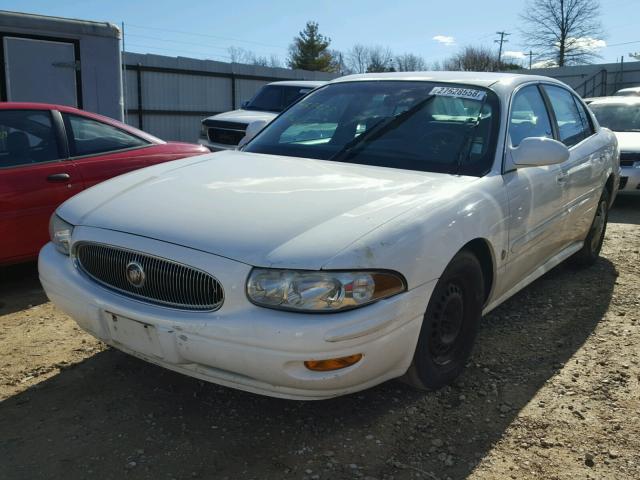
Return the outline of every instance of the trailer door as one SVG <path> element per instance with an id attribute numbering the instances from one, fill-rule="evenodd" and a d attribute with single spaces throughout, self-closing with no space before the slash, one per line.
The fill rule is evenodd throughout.
<path id="1" fill-rule="evenodd" d="M 40 102 L 67 105 L 79 108 L 77 94 L 76 71 L 77 67 L 74 44 L 69 42 L 45 40 L 5 36 L 3 40 L 5 63 L 5 74 L 7 101 L 21 102 Z"/>

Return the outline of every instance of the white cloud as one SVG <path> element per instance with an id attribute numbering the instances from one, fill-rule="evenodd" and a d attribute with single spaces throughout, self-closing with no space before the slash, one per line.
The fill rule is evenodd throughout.
<path id="1" fill-rule="evenodd" d="M 537 68 L 549 68 L 558 67 L 557 63 L 553 60 L 545 60 L 537 62 L 536 62 L 532 64 L 532 68 L 536 69 Z"/>
<path id="2" fill-rule="evenodd" d="M 503 58 L 522 59 L 524 59 L 526 55 L 524 52 L 520 51 L 504 51 L 502 54 Z"/>
<path id="3" fill-rule="evenodd" d="M 437 35 L 431 38 L 433 39 L 433 40 L 446 46 L 450 46 L 455 45 L 455 38 L 452 36 L 441 35 Z"/>
<path id="4" fill-rule="evenodd" d="M 588 37 L 581 37 L 575 38 L 571 37 L 567 39 L 567 45 L 573 48 L 578 48 L 590 51 L 595 51 L 606 47 L 607 45 L 605 40 Z M 556 48 L 559 48 L 559 44 L 556 44 Z"/>

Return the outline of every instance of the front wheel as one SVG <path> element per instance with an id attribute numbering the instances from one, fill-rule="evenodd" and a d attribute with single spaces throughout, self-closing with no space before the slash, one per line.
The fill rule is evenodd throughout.
<path id="1" fill-rule="evenodd" d="M 460 375 L 471 353 L 481 317 L 484 298 L 484 284 L 481 265 L 473 253 L 463 250 L 454 257 L 438 281 L 431 296 L 424 317 L 413 361 L 404 378 L 411 385 L 420 389 L 435 390 L 451 383 Z"/>
<path id="2" fill-rule="evenodd" d="M 609 202 L 610 199 L 609 192 L 605 189 L 600 197 L 594 218 L 591 226 L 583 245 L 582 249 L 575 254 L 572 260 L 577 264 L 587 266 L 594 264 L 598 259 L 604 240 L 608 218 Z"/>

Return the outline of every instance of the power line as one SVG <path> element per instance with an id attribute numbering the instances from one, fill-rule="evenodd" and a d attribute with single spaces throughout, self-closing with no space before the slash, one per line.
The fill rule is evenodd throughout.
<path id="1" fill-rule="evenodd" d="M 132 24 L 128 24 L 129 27 L 133 27 L 143 29 L 160 31 L 176 33 L 187 35 L 220 39 L 257 45 L 268 47 L 281 49 L 288 50 L 288 48 L 280 45 L 274 45 L 258 42 L 246 40 L 230 37 L 226 37 L 207 34 L 202 33 L 163 28 L 155 27 L 151 27 Z"/>
<path id="2" fill-rule="evenodd" d="M 209 56 L 204 52 L 192 50 L 187 50 L 180 48 L 176 48 L 160 47 L 156 46 L 139 44 L 127 42 L 127 46 L 131 47 L 163 51 L 183 53 L 188 53 L 197 55 L 201 57 L 205 57 L 205 59 L 215 60 L 217 59 L 212 57 L 223 58 L 227 60 L 231 60 L 231 56 L 219 55 L 217 54 Z"/>
<path id="3" fill-rule="evenodd" d="M 228 52 L 228 48 L 226 47 L 215 46 L 213 45 L 194 42 L 182 41 L 170 39 L 144 35 L 134 34 L 128 33 L 127 36 L 130 37 L 134 37 L 143 39 L 147 39 L 164 42 L 168 42 L 173 44 L 194 45 L 192 46 L 204 47 L 208 48 L 213 49 L 223 50 Z"/>
<path id="4" fill-rule="evenodd" d="M 499 43 L 499 49 L 498 62 L 501 62 L 501 59 L 503 44 L 509 41 L 504 37 L 511 35 L 511 34 L 504 31 L 500 31 L 495 33 L 501 36 L 500 37 L 499 41 L 498 39 L 494 40 L 494 43 Z"/>

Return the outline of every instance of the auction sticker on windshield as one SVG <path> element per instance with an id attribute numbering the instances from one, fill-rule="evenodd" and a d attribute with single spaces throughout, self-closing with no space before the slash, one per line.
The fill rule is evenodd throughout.
<path id="1" fill-rule="evenodd" d="M 454 87 L 435 87 L 430 91 L 430 95 L 446 96 L 453 97 L 482 101 L 486 96 L 486 92 L 482 90 Z"/>

